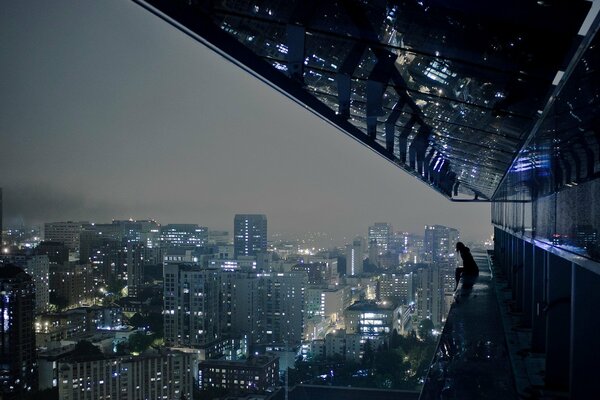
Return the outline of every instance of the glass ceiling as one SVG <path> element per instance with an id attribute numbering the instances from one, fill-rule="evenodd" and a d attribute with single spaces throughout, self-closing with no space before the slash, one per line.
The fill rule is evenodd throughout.
<path id="1" fill-rule="evenodd" d="M 380 1 L 352 0 L 336 1 L 250 0 L 134 0 L 226 57 L 446 196 L 454 200 L 491 200 L 535 128 L 546 115 L 543 111 L 554 92 L 562 72 L 568 70 L 587 32 L 580 32 L 592 3 L 588 1 L 528 0 Z"/>

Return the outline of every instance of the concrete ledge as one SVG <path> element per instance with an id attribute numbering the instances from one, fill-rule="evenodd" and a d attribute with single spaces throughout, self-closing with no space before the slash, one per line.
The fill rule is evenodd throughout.
<path id="1" fill-rule="evenodd" d="M 420 400 L 439 399 L 496 399 L 500 400 L 517 399 L 513 370 L 506 342 L 502 318 L 496 295 L 495 282 L 488 253 L 483 251 L 473 251 L 473 255 L 480 268 L 480 274 L 472 290 L 463 290 L 461 285 L 456 294 L 445 325 L 426 381 L 420 396 Z"/>

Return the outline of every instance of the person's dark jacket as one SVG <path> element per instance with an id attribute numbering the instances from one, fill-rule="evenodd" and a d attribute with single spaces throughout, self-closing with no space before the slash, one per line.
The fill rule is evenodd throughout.
<path id="1" fill-rule="evenodd" d="M 463 261 L 463 269 L 464 267 L 463 273 L 470 275 L 478 275 L 479 269 L 468 247 L 464 247 L 458 250 L 460 254 Z"/>

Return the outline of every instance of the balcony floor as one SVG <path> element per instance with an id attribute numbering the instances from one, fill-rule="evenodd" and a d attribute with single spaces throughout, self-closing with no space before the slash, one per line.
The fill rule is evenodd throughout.
<path id="1" fill-rule="evenodd" d="M 490 399 L 505 400 L 518 399 L 509 350 L 507 345 L 502 315 L 496 293 L 495 280 L 487 252 L 474 252 L 473 255 L 480 268 L 480 274 L 472 290 L 464 290 L 461 285 L 455 295 L 454 301 L 445 324 L 431 369 L 421 395 L 420 400 L 437 399 Z"/>

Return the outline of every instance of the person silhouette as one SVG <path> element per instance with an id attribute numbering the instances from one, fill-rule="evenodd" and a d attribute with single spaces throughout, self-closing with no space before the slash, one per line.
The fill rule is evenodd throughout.
<path id="1" fill-rule="evenodd" d="M 456 285 L 455 290 L 457 289 L 460 281 L 461 277 L 463 278 L 463 288 L 469 289 L 472 288 L 476 278 L 479 274 L 479 269 L 471 253 L 469 248 L 465 246 L 462 242 L 457 242 L 456 247 L 457 252 L 460 253 L 463 263 L 463 267 L 456 268 L 455 275 Z"/>

